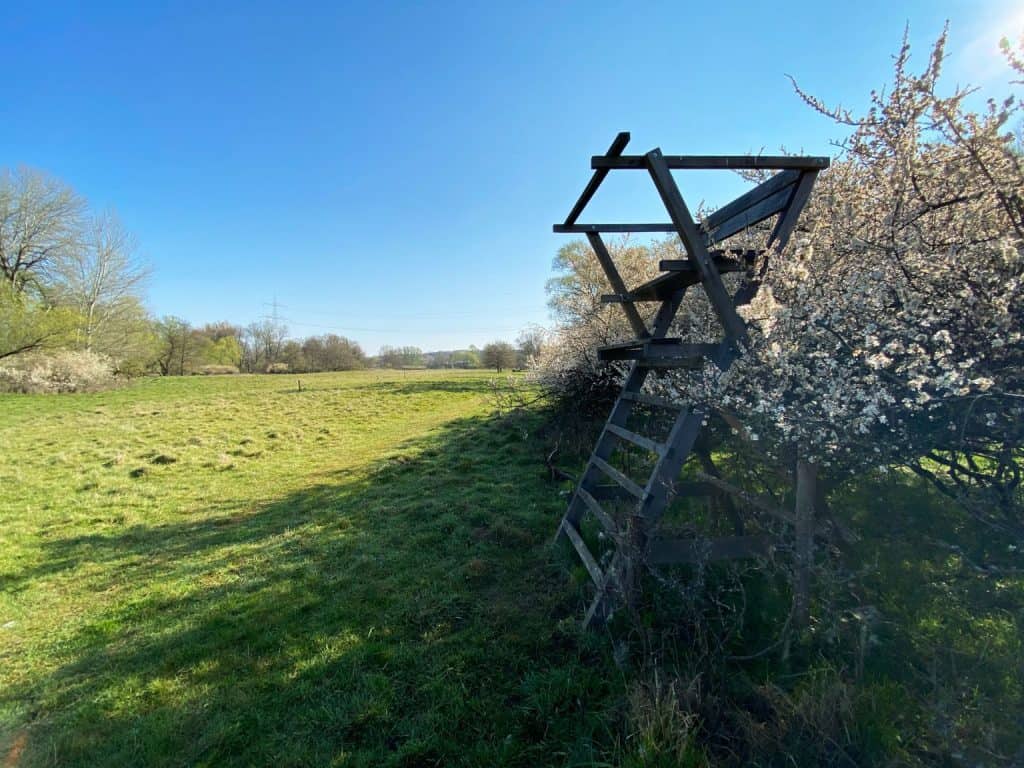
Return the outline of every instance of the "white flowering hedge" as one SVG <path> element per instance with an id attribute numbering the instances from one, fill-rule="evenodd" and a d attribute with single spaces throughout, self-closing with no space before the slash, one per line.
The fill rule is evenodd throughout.
<path id="1" fill-rule="evenodd" d="M 897 58 L 893 85 L 884 93 L 874 92 L 869 112 L 862 117 L 831 110 L 800 92 L 810 105 L 853 129 L 839 157 L 820 179 L 788 250 L 771 260 L 759 294 L 742 312 L 751 327 L 751 346 L 727 374 L 679 372 L 651 378 L 650 387 L 679 400 L 703 402 L 739 418 L 766 453 L 787 467 L 795 457 L 818 463 L 836 478 L 872 466 L 906 465 L 960 499 L 979 488 L 989 495 L 973 510 L 989 522 L 1019 530 L 1020 471 L 1024 416 L 1024 175 L 1020 150 L 1009 129 L 1021 115 L 1016 99 L 989 103 L 980 114 L 966 109 L 967 90 L 941 97 L 936 91 L 945 40 L 941 38 L 921 75 L 910 74 L 907 44 Z M 709 340 L 717 329 L 701 291 L 691 290 L 672 334 L 691 340 Z M 564 370 L 583 353 L 572 346 L 594 341 L 594 319 L 572 323 L 548 355 Z M 631 335 L 622 320 L 611 335 L 622 339 Z M 1011 66 L 1024 74 L 1019 57 L 1007 51 Z"/>
<path id="2" fill-rule="evenodd" d="M 61 350 L 50 353 L 34 352 L 5 359 L 0 367 L 0 392 L 11 392 L 31 394 L 48 394 L 99 391 L 115 385 L 114 364 L 109 357 L 90 351 Z"/>

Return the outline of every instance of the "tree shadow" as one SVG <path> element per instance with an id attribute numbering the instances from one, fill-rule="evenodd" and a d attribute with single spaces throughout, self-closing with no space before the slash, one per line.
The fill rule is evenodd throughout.
<path id="1" fill-rule="evenodd" d="M 612 746 L 602 708 L 617 698 L 622 681 L 608 678 L 600 643 L 579 642 L 575 629 L 580 600 L 547 546 L 564 504 L 545 479 L 538 445 L 522 430 L 490 418 L 453 421 L 427 439 L 413 441 L 357 479 L 343 474 L 247 513 L 211 505 L 205 521 L 131 527 L 116 534 L 58 537 L 45 542 L 45 569 L 11 575 L 5 589 L 59 569 L 91 568 L 90 584 L 117 596 L 88 622 L 51 643 L 58 666 L 0 695 L 0 711 L 15 712 L 22 727 L 8 739 L 19 751 L 18 765 L 442 765 L 534 765 L 594 760 Z M 434 382 L 383 382 L 373 387 L 435 392 Z"/>

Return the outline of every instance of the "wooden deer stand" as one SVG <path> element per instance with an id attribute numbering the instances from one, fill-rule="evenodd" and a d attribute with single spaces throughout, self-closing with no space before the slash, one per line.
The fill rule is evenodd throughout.
<path id="1" fill-rule="evenodd" d="M 754 298 L 767 265 L 768 251 L 755 271 L 752 258 L 729 259 L 724 251 L 709 249 L 777 214 L 766 248 L 778 254 L 784 248 L 810 195 L 818 172 L 830 164 L 825 157 L 705 156 L 669 156 L 656 148 L 644 155 L 622 155 L 630 136 L 620 132 L 606 153 L 590 160 L 594 174 L 562 225 L 553 226 L 556 233 L 585 233 L 613 290 L 603 301 L 621 305 L 637 338 L 598 349 L 600 360 L 632 360 L 621 390 L 559 526 L 556 541 L 568 537 L 597 587 L 583 626 L 604 622 L 618 604 L 635 601 L 641 567 L 749 557 L 765 553 L 770 545 L 769 536 L 740 535 L 716 538 L 659 538 L 658 523 L 681 486 L 675 482 L 692 451 L 709 412 L 703 407 L 688 408 L 641 391 L 652 369 L 697 368 L 712 365 L 725 372 L 742 352 L 748 331 L 736 309 Z M 672 223 L 642 224 L 577 224 L 577 220 L 611 169 L 647 170 L 667 211 Z M 699 222 L 694 220 L 670 172 L 687 169 L 764 169 L 778 173 Z M 630 290 L 625 285 L 601 237 L 601 233 L 678 233 L 688 258 L 660 262 L 661 276 Z M 725 334 L 715 343 L 688 344 L 666 336 L 689 286 L 701 285 Z M 659 441 L 627 429 L 627 421 L 636 406 L 668 410 L 675 415 L 666 438 Z M 629 444 L 656 456 L 652 471 L 642 484 L 611 464 L 615 451 Z M 603 569 L 581 534 L 581 522 L 589 512 L 615 547 Z M 741 287 L 730 297 L 721 277 L 723 272 L 745 271 Z M 649 329 L 635 306 L 636 302 L 657 302 L 661 304 Z M 626 514 L 614 514 L 601 505 L 601 501 L 621 503 L 626 498 Z"/>

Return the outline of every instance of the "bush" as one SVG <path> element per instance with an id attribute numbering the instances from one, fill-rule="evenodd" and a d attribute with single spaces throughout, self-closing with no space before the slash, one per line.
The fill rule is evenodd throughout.
<path id="1" fill-rule="evenodd" d="M 290 369 L 289 365 L 286 363 L 273 363 L 267 366 L 266 373 L 273 374 L 288 373 Z"/>
<path id="2" fill-rule="evenodd" d="M 63 350 L 46 354 L 38 353 L 19 356 L 9 361 L 8 365 L 0 367 L 0 391 L 32 394 L 99 391 L 114 386 L 116 382 L 113 361 L 108 357 L 89 351 L 75 351 Z"/>
<path id="3" fill-rule="evenodd" d="M 198 368 L 197 373 L 204 375 L 217 375 L 238 374 L 240 371 L 238 367 L 234 365 L 218 364 L 210 364 L 208 365 L 204 365 Z"/>

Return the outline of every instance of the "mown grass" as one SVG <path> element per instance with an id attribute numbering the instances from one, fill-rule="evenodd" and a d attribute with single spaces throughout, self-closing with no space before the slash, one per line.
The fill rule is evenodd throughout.
<path id="1" fill-rule="evenodd" d="M 92 395 L 0 398 L 0 688 L 1 758 L 15 765 L 519 765 L 587 763 L 612 746 L 608 712 L 623 684 L 600 653 L 575 639 L 576 598 L 547 546 L 564 502 L 543 475 L 533 416 L 510 422 L 490 418 L 487 373 L 369 372 L 302 377 L 302 392 L 293 377 L 240 377 L 150 380 L 113 392 Z"/>
<path id="2" fill-rule="evenodd" d="M 252 376 L 146 380 L 112 392 L 84 396 L 0 396 L 0 764 L 5 766 L 190 765 L 500 766 L 675 765 L 1011 765 L 1024 755 L 1024 575 L 1019 548 L 981 529 L 910 476 L 879 474 L 848 483 L 831 499 L 835 513 L 861 538 L 840 557 L 826 554 L 811 629 L 791 642 L 786 659 L 776 645 L 789 609 L 784 553 L 774 570 L 682 572 L 648 582 L 636 625 L 579 635 L 587 578 L 575 559 L 554 556 L 549 544 L 566 500 L 543 467 L 548 414 L 530 408 L 512 418 L 495 416 L 489 394 L 493 373 L 359 372 L 295 377 Z M 612 657 L 627 644 L 633 648 L 625 670 Z"/>

